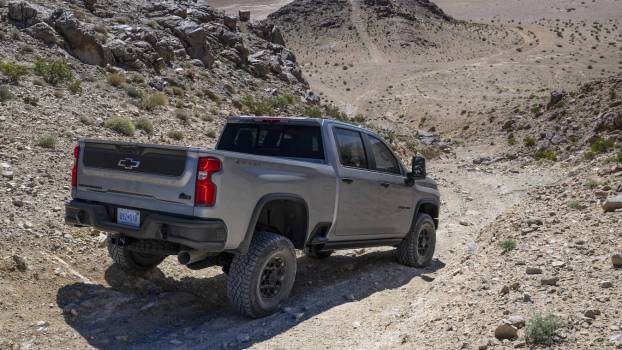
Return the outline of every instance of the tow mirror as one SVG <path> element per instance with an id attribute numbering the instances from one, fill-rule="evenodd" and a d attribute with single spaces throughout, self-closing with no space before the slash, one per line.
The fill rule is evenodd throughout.
<path id="1" fill-rule="evenodd" d="M 408 184 L 413 185 L 415 180 L 423 179 L 427 177 L 426 168 L 426 159 L 421 156 L 416 156 L 412 158 L 412 168 L 410 173 L 408 173 L 408 178 L 407 180 Z"/>

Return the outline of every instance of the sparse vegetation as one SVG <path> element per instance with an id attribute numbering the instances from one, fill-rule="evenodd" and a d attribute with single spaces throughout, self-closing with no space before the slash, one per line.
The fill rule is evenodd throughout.
<path id="1" fill-rule="evenodd" d="M 546 149 L 540 149 L 542 150 L 537 150 L 534 154 L 534 158 L 540 160 L 542 159 L 552 161 L 556 161 L 557 159 L 557 154 L 554 150 Z"/>
<path id="2" fill-rule="evenodd" d="M 340 111 L 336 106 L 331 105 L 326 107 L 326 114 L 332 118 L 336 120 L 348 122 L 349 120 L 346 114 Z"/>
<path id="3" fill-rule="evenodd" d="M 7 101 L 13 98 L 15 98 L 14 97 L 9 88 L 7 85 L 0 85 L 0 103 L 3 102 Z"/>
<path id="4" fill-rule="evenodd" d="M 37 145 L 40 147 L 50 149 L 54 149 L 57 143 L 56 139 L 53 135 L 47 134 L 42 136 L 37 140 Z"/>
<path id="5" fill-rule="evenodd" d="M 590 150 L 595 153 L 598 154 L 606 153 L 607 152 L 614 148 L 616 142 L 612 139 L 597 138 L 599 139 L 594 140 L 590 145 Z"/>
<path id="6" fill-rule="evenodd" d="M 73 80 L 68 86 L 69 91 L 73 93 L 74 94 L 81 94 L 83 90 L 82 88 L 81 81 L 76 79 L 77 80 Z"/>
<path id="7" fill-rule="evenodd" d="M 135 127 L 130 118 L 122 117 L 113 117 L 105 121 L 104 126 L 118 133 L 128 136 L 133 136 L 135 131 Z"/>
<path id="8" fill-rule="evenodd" d="M 549 344 L 553 341 L 553 338 L 557 330 L 563 326 L 562 322 L 559 318 L 552 314 L 544 316 L 540 314 L 535 314 L 531 319 L 526 322 L 525 333 L 526 340 L 530 343 Z"/>
<path id="9" fill-rule="evenodd" d="M 54 60 L 49 62 L 39 58 L 35 59 L 35 65 L 34 70 L 36 74 L 41 76 L 48 84 L 56 85 L 73 79 L 73 73 L 71 69 L 64 60 Z"/>
<path id="10" fill-rule="evenodd" d="M 502 250 L 502 254 L 506 254 L 515 249 L 516 247 L 516 241 L 511 239 L 507 239 L 500 242 L 500 247 Z"/>
<path id="11" fill-rule="evenodd" d="M 143 94 L 142 93 L 139 89 L 133 86 L 129 85 L 127 85 L 125 89 L 129 97 L 134 98 L 141 98 Z"/>
<path id="12" fill-rule="evenodd" d="M 310 106 L 305 109 L 303 113 L 304 115 L 309 117 L 320 118 L 322 117 L 322 113 L 320 109 L 318 107 L 314 106 Z"/>
<path id="13" fill-rule="evenodd" d="M 154 130 L 154 128 L 152 122 L 147 118 L 142 118 L 138 119 L 135 124 L 136 129 L 141 130 L 148 134 L 152 134 Z"/>
<path id="14" fill-rule="evenodd" d="M 206 136 L 208 136 L 210 138 L 216 138 L 217 135 L 215 131 L 213 130 L 209 130 L 206 132 Z"/>
<path id="15" fill-rule="evenodd" d="M 125 76 L 123 74 L 117 73 L 109 73 L 106 78 L 108 83 L 112 86 L 117 87 L 119 87 L 125 84 L 127 80 Z"/>
<path id="16" fill-rule="evenodd" d="M 181 141 L 179 140 L 183 140 L 184 136 L 183 132 L 178 130 L 172 130 L 167 133 L 167 135 L 168 137 L 174 140 Z"/>
<path id="17" fill-rule="evenodd" d="M 586 180 L 585 186 L 590 189 L 594 189 L 599 186 L 599 182 L 593 179 L 590 178 Z"/>
<path id="18" fill-rule="evenodd" d="M 526 136 L 524 139 L 524 145 L 527 147 L 531 147 L 535 146 L 536 142 L 534 138 L 530 136 Z"/>
<path id="19" fill-rule="evenodd" d="M 271 103 L 270 99 L 256 99 L 249 95 L 243 97 L 241 102 L 243 106 L 244 111 L 249 114 L 254 115 L 270 115 L 274 114 L 275 108 L 273 104 Z"/>
<path id="20" fill-rule="evenodd" d="M 188 111 L 184 109 L 177 109 L 175 112 L 175 116 L 180 120 L 185 123 L 188 123 L 190 119 L 190 115 Z"/>
<path id="21" fill-rule="evenodd" d="M 0 72 L 5 75 L 10 83 L 17 83 L 21 78 L 23 76 L 27 75 L 29 70 L 25 65 L 15 63 L 0 61 Z"/>
<path id="22" fill-rule="evenodd" d="M 143 107 L 148 110 L 152 110 L 158 107 L 162 106 L 166 106 L 168 103 L 168 99 L 166 95 L 160 92 L 155 93 L 148 96 L 143 99 Z"/>
<path id="23" fill-rule="evenodd" d="M 570 200 L 569 202 L 568 200 L 567 206 L 572 209 L 581 209 L 582 207 L 581 203 L 577 200 Z"/>

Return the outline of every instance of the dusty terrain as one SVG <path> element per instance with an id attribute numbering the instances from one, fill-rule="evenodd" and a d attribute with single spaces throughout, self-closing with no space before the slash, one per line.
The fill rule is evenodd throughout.
<path id="1" fill-rule="evenodd" d="M 567 349 L 622 349 L 622 269 L 613 267 L 612 256 L 622 250 L 622 211 L 604 213 L 601 204 L 622 189 L 622 83 L 620 55 L 620 1 L 501 1 L 438 1 L 441 11 L 413 8 L 420 30 L 402 34 L 411 21 L 401 16 L 378 17 L 366 0 L 320 2 L 336 8 L 319 14 L 306 5 L 308 22 L 279 24 L 289 48 L 296 54 L 296 59 L 255 35 L 244 23 L 228 29 L 219 15 L 204 22 L 216 33 L 208 62 L 193 62 L 193 47 L 184 47 L 158 72 L 150 65 L 137 69 L 115 64 L 107 68 L 84 64 L 61 43 L 47 46 L 6 20 L 7 7 L 0 6 L 0 59 L 32 65 L 36 58 L 65 59 L 83 89 L 75 95 L 66 83 L 53 86 L 32 71 L 13 84 L 0 74 L 12 97 L 0 104 L 0 209 L 3 213 L 0 248 L 0 349 L 203 349 L 207 348 L 482 349 L 544 347 Z M 436 258 L 428 269 L 411 269 L 397 264 L 392 249 L 345 250 L 321 262 L 299 257 L 299 271 L 292 296 L 280 313 L 255 321 L 236 315 L 226 302 L 225 277 L 217 267 L 194 272 L 180 268 L 172 257 L 144 279 L 127 275 L 111 264 L 104 247 L 105 233 L 64 226 L 62 204 L 68 197 L 72 145 L 81 136 L 211 147 L 227 115 L 257 111 L 247 95 L 259 100 L 282 96 L 287 102 L 274 107 L 273 113 L 302 113 L 316 102 L 308 98 L 306 79 L 324 102 L 332 102 L 390 138 L 404 160 L 423 145 L 430 146 L 429 173 L 438 181 L 443 200 Z M 70 5 L 84 23 L 106 26 L 96 43 L 121 38 L 142 49 L 141 33 L 153 30 L 176 42 L 173 33 L 130 11 L 140 10 L 119 5 L 121 12 L 110 18 L 80 4 Z M 548 344 L 535 346 L 526 336 L 525 327 L 537 314 L 556 315 L 562 325 Z M 137 129 L 131 137 L 110 129 L 105 121 L 121 115 L 137 123 L 147 116 L 154 130 Z M 275 1 L 211 2 L 233 14 L 238 7 L 251 8 L 258 18 L 282 3 Z M 168 97 L 165 105 L 146 110 L 142 97 L 130 96 L 130 86 L 147 96 L 161 91 Z M 503 341 L 494 333 L 503 322 L 516 334 Z M 286 76 L 263 69 L 276 55 Z M 114 87 L 109 77 L 113 72 L 125 76 L 126 82 Z M 238 36 L 256 61 L 235 58 L 244 55 Z M 339 26 L 316 27 L 338 14 Z M 517 246 L 503 254 L 500 243 L 509 239 Z M 54 147 L 43 146 L 42 137 L 50 135 L 55 139 Z M 63 2 L 39 1 L 54 8 Z M 305 74 L 298 80 L 298 63 Z M 305 28 L 318 29 L 312 37 Z M 142 28 L 136 32 L 121 25 Z"/>

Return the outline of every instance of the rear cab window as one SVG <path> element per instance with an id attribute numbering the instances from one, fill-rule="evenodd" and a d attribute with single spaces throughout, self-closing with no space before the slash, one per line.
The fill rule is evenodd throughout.
<path id="1" fill-rule="evenodd" d="M 306 161 L 325 162 L 325 157 L 321 129 L 320 125 L 266 124 L 244 123 L 231 123 L 226 125 L 216 149 L 219 150 L 266 156 L 280 157 Z"/>
<path id="2" fill-rule="evenodd" d="M 368 140 L 370 148 L 374 163 L 374 170 L 382 172 L 390 173 L 398 175 L 401 175 L 401 168 L 399 162 L 388 147 L 379 139 L 371 135 L 367 135 Z"/>

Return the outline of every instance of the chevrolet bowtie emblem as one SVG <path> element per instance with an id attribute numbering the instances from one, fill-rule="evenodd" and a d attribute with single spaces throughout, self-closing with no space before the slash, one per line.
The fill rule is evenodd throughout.
<path id="1" fill-rule="evenodd" d="M 135 160 L 131 158 L 120 159 L 117 165 L 127 170 L 131 170 L 135 169 L 139 167 L 141 162 L 137 160 Z"/>

